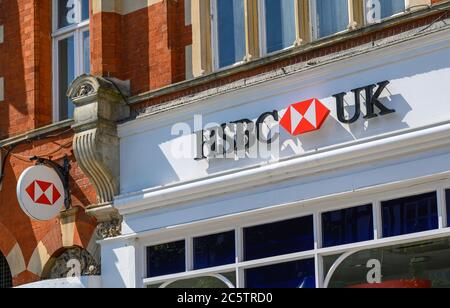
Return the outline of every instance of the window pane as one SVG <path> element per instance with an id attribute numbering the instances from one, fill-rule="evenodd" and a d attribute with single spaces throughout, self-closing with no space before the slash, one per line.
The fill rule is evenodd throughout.
<path id="1" fill-rule="evenodd" d="M 236 284 L 236 275 L 235 271 L 230 273 L 223 274 L 217 275 L 220 277 L 201 277 L 182 280 L 177 281 L 170 284 L 165 288 L 174 289 L 226 289 L 232 287 L 227 284 L 231 283 L 234 288 Z"/>
<path id="2" fill-rule="evenodd" d="M 246 261 L 281 255 L 310 250 L 314 249 L 313 222 L 313 217 L 309 216 L 296 219 L 259 226 L 244 229 L 244 255 Z"/>
<path id="3" fill-rule="evenodd" d="M 2 253 L 0 251 L 0 289 L 12 288 L 13 286 L 12 281 L 12 277 L 11 273 L 10 268 L 6 259 Z"/>
<path id="4" fill-rule="evenodd" d="M 60 120 L 68 119 L 73 117 L 73 113 L 74 107 L 73 103 L 67 98 L 66 94 L 69 86 L 75 78 L 75 59 L 74 36 L 58 41 L 59 71 L 59 112 Z"/>
<path id="5" fill-rule="evenodd" d="M 153 246 L 147 248 L 147 277 L 154 277 L 166 275 L 183 272 L 186 270 L 185 257 L 185 241 L 184 240 L 180 241 L 171 243 Z"/>
<path id="6" fill-rule="evenodd" d="M 235 263 L 235 231 L 202 237 L 194 238 L 194 269 L 201 269 Z"/>
<path id="7" fill-rule="evenodd" d="M 447 217 L 447 227 L 450 227 L 450 189 L 448 190 L 446 190 L 446 201 Z"/>
<path id="8" fill-rule="evenodd" d="M 323 247 L 330 247 L 334 246 L 360 242 L 374 239 L 372 204 L 363 206 L 340 210 L 322 214 L 323 242 Z"/>
<path id="9" fill-rule="evenodd" d="M 88 74 L 89 72 L 90 74 L 90 35 L 89 31 L 85 31 L 87 32 L 83 32 L 83 65 L 84 73 Z"/>
<path id="10" fill-rule="evenodd" d="M 315 288 L 316 283 L 315 280 L 315 263 L 313 259 L 299 261 L 274 265 L 258 268 L 250 269 L 245 271 L 246 283 L 246 288 Z"/>
<path id="11" fill-rule="evenodd" d="M 295 0 L 265 0 L 266 37 L 267 51 L 269 53 L 284 49 L 293 45 L 296 39 L 295 26 Z"/>
<path id="12" fill-rule="evenodd" d="M 76 5 L 77 1 L 75 0 L 58 0 L 57 4 L 58 6 L 58 29 L 61 28 L 77 23 L 78 18 L 77 17 L 77 9 Z"/>
<path id="13" fill-rule="evenodd" d="M 380 3 L 381 14 L 380 18 L 383 19 L 391 16 L 405 11 L 405 0 L 378 0 Z"/>
<path id="14" fill-rule="evenodd" d="M 89 18 L 89 0 L 82 0 L 82 21 L 90 19 Z"/>
<path id="15" fill-rule="evenodd" d="M 426 194 L 389 201 L 382 203 L 383 237 L 389 237 L 403 235 L 437 229 L 438 227 L 437 197 L 435 192 Z"/>
<path id="16" fill-rule="evenodd" d="M 245 46 L 245 29 L 244 6 L 244 1 L 240 0 L 217 0 L 217 4 L 218 26 L 217 24 L 218 42 L 219 67 L 225 67 L 244 60 L 246 47 Z"/>
<path id="17" fill-rule="evenodd" d="M 349 23 L 348 0 L 316 0 L 317 10 L 317 28 L 318 37 L 325 37 L 347 29 Z"/>

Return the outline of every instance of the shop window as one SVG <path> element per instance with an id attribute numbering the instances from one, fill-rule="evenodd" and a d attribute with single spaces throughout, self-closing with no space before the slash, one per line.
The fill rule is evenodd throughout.
<path id="1" fill-rule="evenodd" d="M 330 256 L 324 257 L 324 273 L 330 281 L 326 287 L 333 288 L 450 288 L 450 260 L 448 257 L 450 253 L 450 239 L 446 238 L 426 241 L 420 241 L 387 247 L 364 250 L 353 254 L 337 263 L 337 256 Z M 337 269 L 333 272 L 330 272 L 332 267 Z"/>
<path id="2" fill-rule="evenodd" d="M 329 247 L 360 242 L 364 241 L 373 240 L 374 236 L 372 204 L 357 207 L 329 212 L 322 214 L 323 243 L 323 247 Z"/>
<path id="3" fill-rule="evenodd" d="M 347 29 L 349 25 L 349 0 L 312 0 L 313 7 L 314 17 L 313 19 L 315 23 L 315 34 L 317 38 L 326 37 L 343 31 Z"/>
<path id="4" fill-rule="evenodd" d="M 299 218 L 285 221 L 248 228 L 244 229 L 244 252 L 245 260 L 252 260 L 304 251 L 313 250 L 314 248 L 313 216 Z"/>
<path id="5" fill-rule="evenodd" d="M 405 0 L 366 0 L 366 13 L 367 19 L 368 24 L 380 22 L 384 19 L 403 12 L 406 10 Z"/>
<path id="6" fill-rule="evenodd" d="M 212 2 L 216 5 L 214 11 L 216 18 L 213 18 L 214 26 L 216 37 L 215 41 L 216 45 L 216 64 L 217 68 L 223 68 L 244 61 L 246 53 L 245 22 L 244 1 L 240 0 L 216 0 Z"/>
<path id="7" fill-rule="evenodd" d="M 235 263 L 236 252 L 235 247 L 235 231 L 230 232 L 218 234 L 195 238 L 193 242 L 194 248 L 194 269 L 201 269 Z"/>
<path id="8" fill-rule="evenodd" d="M 154 277 L 161 276 L 178 273 L 186 271 L 186 255 L 185 240 L 180 241 L 148 247 L 147 248 L 147 277 Z"/>
<path id="9" fill-rule="evenodd" d="M 295 0 L 264 0 L 260 2 L 262 6 L 262 12 L 261 16 L 262 20 L 262 27 L 263 31 L 262 40 L 265 47 L 265 52 L 270 53 L 285 49 L 294 45 L 296 38 L 295 4 Z"/>
<path id="10" fill-rule="evenodd" d="M 12 288 L 12 277 L 9 265 L 4 255 L 0 252 L 0 289 L 8 288 Z"/>
<path id="11" fill-rule="evenodd" d="M 54 0 L 54 26 L 53 35 L 54 41 L 53 45 L 54 79 L 53 89 L 54 113 L 54 118 L 56 122 L 74 117 L 73 116 L 74 105 L 66 96 L 68 88 L 74 79 L 83 74 L 90 72 L 90 44 L 89 21 L 89 0 Z"/>
<path id="12" fill-rule="evenodd" d="M 382 202 L 382 211 L 383 233 L 383 237 L 389 237 L 420 232 L 437 229 L 438 227 L 438 215 L 437 196 L 435 192 L 431 193 L 415 196 L 394 200 Z"/>
<path id="13" fill-rule="evenodd" d="M 309 260 L 304 260 L 255 268 L 249 269 L 245 271 L 246 283 L 246 288 L 315 288 L 316 284 L 315 279 L 315 264 L 314 259 L 307 259 Z"/>

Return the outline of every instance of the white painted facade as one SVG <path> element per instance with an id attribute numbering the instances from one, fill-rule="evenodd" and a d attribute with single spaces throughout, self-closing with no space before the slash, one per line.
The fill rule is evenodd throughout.
<path id="1" fill-rule="evenodd" d="M 121 142 L 121 194 L 115 199 L 115 206 L 123 216 L 122 237 L 101 241 L 103 287 L 140 287 L 173 279 L 219 273 L 229 269 L 237 272 L 238 287 L 243 285 L 241 275 L 243 269 L 261 264 L 268 264 L 310 256 L 319 261 L 322 256 L 364 247 L 375 247 L 385 244 L 450 235 L 446 215 L 444 193 L 450 186 L 450 30 L 444 30 L 357 56 L 350 57 L 236 91 L 218 95 L 163 113 L 142 117 L 121 125 L 119 131 Z M 283 134 L 282 139 L 290 144 L 276 160 L 198 161 L 191 158 L 179 159 L 173 157 L 170 148 L 181 139 L 171 134 L 172 126 L 180 122 L 193 124 L 194 113 L 203 115 L 203 122 L 226 123 L 244 118 L 255 119 L 265 111 L 282 110 L 291 104 L 314 97 L 319 98 L 332 112 L 321 130 L 294 138 Z M 186 238 L 191 244 L 193 236 L 211 234 L 235 229 L 238 233 L 244 227 L 314 214 L 316 242 L 314 251 L 267 259 L 256 262 L 243 262 L 238 253 L 236 264 L 220 268 L 185 273 L 154 279 L 145 279 L 145 247 L 152 245 Z M 380 205 L 381 201 L 436 189 L 439 197 L 439 230 L 388 239 L 382 238 L 380 221 Z M 369 203 L 374 203 L 374 241 L 326 249 L 321 247 L 320 212 Z M 336 106 L 332 95 L 379 82 L 389 79 L 390 83 L 383 95 L 383 104 L 397 111 L 392 114 L 368 120 L 362 118 L 350 125 L 340 123 L 336 118 Z M 319 265 L 316 272 L 318 286 L 322 287 L 325 274 Z M 348 96 L 348 104 L 353 105 L 352 97 Z M 238 237 L 236 243 L 242 246 L 242 240 Z"/>

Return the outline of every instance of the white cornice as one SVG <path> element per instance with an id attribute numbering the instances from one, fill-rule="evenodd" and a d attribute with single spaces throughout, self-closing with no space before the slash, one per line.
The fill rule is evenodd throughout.
<path id="1" fill-rule="evenodd" d="M 371 164 L 396 157 L 415 154 L 429 150 L 450 145 L 450 121 L 415 129 L 408 129 L 358 141 L 349 142 L 278 162 L 216 175 L 194 181 L 180 183 L 173 185 L 146 190 L 120 196 L 115 199 L 114 205 L 122 215 L 126 215 L 166 206 L 182 203 L 186 203 L 208 197 L 217 196 L 226 193 L 237 192 L 247 189 L 299 177 L 303 177 L 328 170 L 335 170 L 365 164 Z"/>

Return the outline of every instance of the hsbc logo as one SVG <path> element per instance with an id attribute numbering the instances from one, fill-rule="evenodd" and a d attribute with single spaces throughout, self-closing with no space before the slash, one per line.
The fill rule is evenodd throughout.
<path id="1" fill-rule="evenodd" d="M 47 206 L 51 206 L 55 204 L 61 198 L 61 194 L 57 188 L 54 184 L 49 182 L 36 180 L 31 183 L 26 189 L 26 191 L 31 200 L 37 204 Z"/>
<path id="2" fill-rule="evenodd" d="M 210 124 L 208 128 L 201 129 L 203 127 L 201 116 L 194 116 L 194 127 L 201 127 L 194 132 L 195 137 L 194 156 L 195 160 L 214 159 L 226 159 L 259 158 L 263 159 L 276 158 L 280 151 L 284 150 L 284 145 L 301 140 L 302 136 L 321 130 L 330 117 L 345 125 L 352 125 L 360 119 L 369 120 L 397 112 L 384 104 L 380 98 L 384 91 L 391 82 L 384 81 L 379 83 L 369 85 L 333 95 L 329 97 L 334 101 L 335 108 L 330 107 L 330 100 L 326 98 L 326 103 L 314 97 L 287 105 L 285 109 L 268 111 L 263 113 L 255 120 L 246 118 L 222 124 Z M 178 123 L 172 127 L 172 135 L 192 135 L 189 124 L 183 123 Z M 174 157 L 192 158 L 192 154 L 187 155 L 177 149 L 186 147 L 177 144 L 171 148 Z M 280 146 L 281 135 L 284 141 Z M 336 114 L 331 114 L 331 110 L 335 110 Z M 197 117 L 201 118 L 197 122 Z"/>

